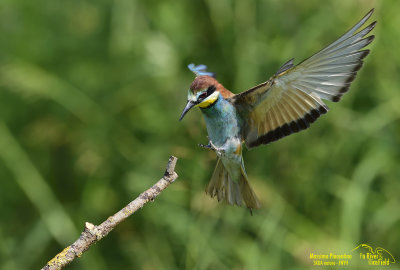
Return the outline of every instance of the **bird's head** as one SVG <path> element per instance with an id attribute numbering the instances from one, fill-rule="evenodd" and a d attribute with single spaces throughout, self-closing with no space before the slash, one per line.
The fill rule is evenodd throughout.
<path id="1" fill-rule="evenodd" d="M 197 106 L 201 108 L 206 108 L 214 104 L 218 99 L 219 95 L 219 91 L 217 91 L 218 81 L 212 77 L 208 76 L 200 76 L 195 78 L 190 87 L 188 91 L 188 100 L 187 104 L 182 113 L 180 121 L 190 109 Z"/>
<path id="2" fill-rule="evenodd" d="M 181 120 L 190 109 L 194 107 L 207 108 L 213 105 L 218 99 L 221 94 L 224 98 L 228 96 L 232 93 L 227 90 L 214 78 L 215 74 L 210 72 L 206 72 L 206 66 L 202 65 L 196 66 L 192 64 L 188 66 L 190 70 L 196 74 L 196 77 L 192 83 L 188 91 L 188 101 L 186 106 L 183 111 L 179 120 Z"/>

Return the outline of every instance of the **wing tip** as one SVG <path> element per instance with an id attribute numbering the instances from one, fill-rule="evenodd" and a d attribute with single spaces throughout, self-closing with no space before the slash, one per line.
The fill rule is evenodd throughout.
<path id="1" fill-rule="evenodd" d="M 377 21 L 375 21 L 373 22 L 365 28 L 369 28 L 369 29 L 368 33 L 373 30 L 376 26 L 377 25 Z"/>
<path id="2" fill-rule="evenodd" d="M 373 8 L 368 12 L 367 13 L 367 14 L 363 17 L 361 21 L 365 21 L 364 22 L 368 20 L 374 12 L 375 10 L 375 8 Z"/>
<path id="3" fill-rule="evenodd" d="M 372 44 L 372 42 L 375 38 L 375 35 L 371 35 L 365 38 L 366 41 L 367 39 L 367 41 L 364 47 L 368 46 L 371 42 Z"/>
<path id="4" fill-rule="evenodd" d="M 348 92 L 352 81 L 356 78 L 357 73 L 361 68 L 363 65 L 363 59 L 371 52 L 369 51 L 371 50 L 367 49 L 360 52 L 364 52 L 360 55 L 359 61 L 360 60 L 359 64 L 353 68 L 354 69 L 350 72 L 354 72 L 354 74 L 348 78 L 345 82 L 347 85 L 338 90 L 338 94 L 331 99 L 331 101 L 335 102 L 339 102 L 344 94 Z M 368 38 L 370 39 L 367 45 L 370 43 L 371 43 L 375 36 L 369 36 Z"/>

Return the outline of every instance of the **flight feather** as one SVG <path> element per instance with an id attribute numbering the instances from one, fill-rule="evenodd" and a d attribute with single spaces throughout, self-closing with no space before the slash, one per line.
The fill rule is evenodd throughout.
<path id="1" fill-rule="evenodd" d="M 364 59 L 370 51 L 362 49 L 373 41 L 374 35 L 365 37 L 376 26 L 375 22 L 360 30 L 373 13 L 372 9 L 366 16 L 347 32 L 334 42 L 309 58 L 293 67 L 293 59 L 284 64 L 269 80 L 254 87 L 242 93 L 233 96 L 229 100 L 236 106 L 239 116 L 244 123 L 241 132 L 242 138 L 245 142 L 247 147 L 250 148 L 277 140 L 290 134 L 308 128 L 312 122 L 328 111 L 327 107 L 321 99 L 337 102 L 348 89 L 362 65 Z"/>

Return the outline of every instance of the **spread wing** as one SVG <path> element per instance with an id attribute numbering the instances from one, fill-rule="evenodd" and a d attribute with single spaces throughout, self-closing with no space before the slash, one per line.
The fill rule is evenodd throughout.
<path id="1" fill-rule="evenodd" d="M 364 37 L 375 27 L 376 21 L 360 31 L 359 30 L 370 17 L 373 12 L 373 8 L 364 18 L 336 41 L 296 66 L 293 66 L 293 59 L 284 64 L 275 75 L 267 81 L 229 99 L 235 106 L 244 124 L 241 132 L 248 148 L 272 142 L 290 134 L 307 128 L 321 115 L 328 111 L 327 107 L 321 99 L 337 102 L 348 89 L 362 65 L 364 59 L 368 54 L 370 50 L 361 50 L 373 41 L 374 36 Z"/>

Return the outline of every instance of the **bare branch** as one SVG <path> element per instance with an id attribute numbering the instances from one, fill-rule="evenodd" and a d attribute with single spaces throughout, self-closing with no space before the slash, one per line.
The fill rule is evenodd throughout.
<path id="1" fill-rule="evenodd" d="M 97 226 L 86 221 L 84 230 L 76 241 L 58 254 L 43 267 L 42 270 L 50 270 L 61 269 L 71 262 L 77 257 L 79 257 L 92 245 L 107 235 L 111 231 L 121 222 L 141 208 L 148 202 L 154 200 L 160 193 L 163 190 L 170 184 L 176 180 L 178 176 L 174 170 L 178 159 L 172 155 L 169 159 L 166 170 L 163 177 L 154 185 L 149 189 L 142 193 L 134 200 L 118 212 L 99 225 Z"/>

